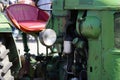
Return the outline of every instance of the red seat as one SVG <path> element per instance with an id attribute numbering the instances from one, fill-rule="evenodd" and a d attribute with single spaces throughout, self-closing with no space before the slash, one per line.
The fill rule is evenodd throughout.
<path id="1" fill-rule="evenodd" d="M 26 32 L 38 32 L 44 29 L 45 29 L 46 23 L 45 21 L 39 21 L 41 20 L 37 21 L 23 21 L 19 22 L 19 26 L 20 25 L 22 30 Z"/>
<path id="2" fill-rule="evenodd" d="M 15 26 L 17 28 L 22 31 L 26 33 L 30 33 L 39 32 L 46 28 L 46 25 L 49 18 L 49 14 L 42 10 L 41 10 L 38 8 L 34 6 L 26 4 L 14 4 L 6 8 L 6 12 L 8 17 Z"/>

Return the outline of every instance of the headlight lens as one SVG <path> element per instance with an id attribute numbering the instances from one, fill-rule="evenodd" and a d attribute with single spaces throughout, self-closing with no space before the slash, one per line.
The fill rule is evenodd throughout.
<path id="1" fill-rule="evenodd" d="M 47 29 L 43 30 L 43 31 L 39 33 L 39 37 L 42 44 L 49 47 L 53 45 L 55 43 L 56 39 L 56 34 L 54 30 L 50 29 Z"/>

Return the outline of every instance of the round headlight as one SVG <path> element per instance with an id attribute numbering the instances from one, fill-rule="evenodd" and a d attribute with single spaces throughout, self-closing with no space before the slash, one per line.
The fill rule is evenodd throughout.
<path id="1" fill-rule="evenodd" d="M 39 33 L 39 37 L 42 44 L 49 47 L 53 45 L 55 43 L 56 39 L 56 34 L 54 30 L 50 29 L 46 29 L 44 30 Z"/>

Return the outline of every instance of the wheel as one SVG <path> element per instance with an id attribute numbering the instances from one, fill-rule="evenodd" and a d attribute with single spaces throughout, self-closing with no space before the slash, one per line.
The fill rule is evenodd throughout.
<path id="1" fill-rule="evenodd" d="M 9 58 L 7 54 L 9 53 L 9 49 L 5 49 L 7 48 L 1 43 L 3 42 L 0 42 L 0 80 L 14 80 L 14 78 L 11 74 L 11 70 L 10 69 L 12 65 L 12 62 L 9 61 Z"/>

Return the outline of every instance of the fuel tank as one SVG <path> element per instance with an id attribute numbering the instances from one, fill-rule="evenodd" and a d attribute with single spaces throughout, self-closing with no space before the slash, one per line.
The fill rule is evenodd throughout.
<path id="1" fill-rule="evenodd" d="M 119 7 L 120 3 L 120 1 L 118 0 L 65 0 L 65 9 L 90 9 L 88 10 L 92 9 L 95 10 L 93 9 L 97 10 L 95 9 L 99 10 L 103 9 L 101 10 L 105 9 L 104 10 L 114 9 L 112 10 L 120 9 L 120 5 Z M 73 3 L 74 3 L 74 4 L 73 5 Z M 117 8 L 116 9 L 116 7 L 117 7 Z"/>

